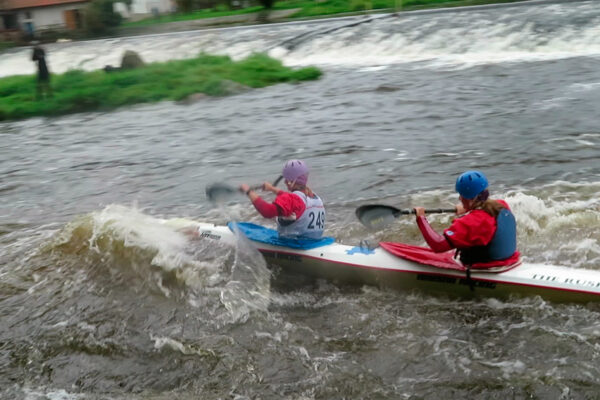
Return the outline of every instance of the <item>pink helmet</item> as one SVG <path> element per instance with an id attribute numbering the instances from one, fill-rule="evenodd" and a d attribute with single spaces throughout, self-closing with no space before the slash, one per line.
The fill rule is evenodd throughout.
<path id="1" fill-rule="evenodd" d="M 301 160 L 288 160 L 284 166 L 282 173 L 283 177 L 288 181 L 297 183 L 302 185 L 306 185 L 308 178 L 309 173 L 309 169 L 305 162 Z"/>

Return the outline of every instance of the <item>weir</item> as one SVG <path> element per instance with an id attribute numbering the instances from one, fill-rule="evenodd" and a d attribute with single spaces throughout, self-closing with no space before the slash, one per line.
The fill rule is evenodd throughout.
<path id="1" fill-rule="evenodd" d="M 51 44 L 46 46 L 51 72 L 61 73 L 71 69 L 93 70 L 117 64 L 125 50 L 135 49 L 147 63 L 193 57 L 203 52 L 229 55 L 235 59 L 243 58 L 253 52 L 267 52 L 289 65 L 315 65 L 336 67 L 374 66 L 435 60 L 433 64 L 420 67 L 435 67 L 441 65 L 469 66 L 476 64 L 546 60 L 600 54 L 600 38 L 597 34 L 597 27 L 600 23 L 600 10 L 593 1 L 536 1 L 447 9 L 414 11 L 391 14 L 350 17 L 291 23 L 173 33 L 164 35 L 115 38 L 80 42 Z M 35 73 L 34 65 L 30 60 L 29 47 L 4 52 L 0 58 L 0 76 Z"/>
<path id="2" fill-rule="evenodd" d="M 439 8 L 422 10 L 402 11 L 400 10 L 392 13 L 380 14 L 365 16 L 360 19 L 329 28 L 320 29 L 303 33 L 279 43 L 276 47 L 282 47 L 288 50 L 292 50 L 300 45 L 317 37 L 329 34 L 339 30 L 353 27 L 378 20 L 382 20 L 390 18 L 403 18 L 418 15 L 424 15 L 444 13 L 456 13 L 469 12 L 510 7 L 543 5 L 565 3 L 573 3 L 569 0 L 530 0 L 528 1 L 517 1 L 509 3 L 504 3 L 481 5 L 458 7 Z"/>

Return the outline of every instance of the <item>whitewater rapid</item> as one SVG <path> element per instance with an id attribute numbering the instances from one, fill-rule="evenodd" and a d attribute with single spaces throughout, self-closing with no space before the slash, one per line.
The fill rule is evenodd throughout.
<path id="1" fill-rule="evenodd" d="M 50 44 L 46 46 L 51 72 L 62 73 L 72 69 L 91 70 L 100 69 L 107 65 L 118 66 L 123 52 L 134 49 L 147 62 L 157 62 L 194 57 L 202 52 L 228 55 L 235 59 L 243 58 L 254 52 L 265 52 L 291 66 L 315 65 L 333 68 L 368 67 L 402 63 L 418 63 L 418 68 L 458 67 L 463 68 L 475 65 L 514 62 L 529 62 L 586 56 L 600 58 L 600 11 L 593 0 L 560 3 L 535 3 L 518 7 L 478 8 L 472 10 L 448 9 L 443 12 L 365 16 L 317 21 L 197 31 Z M 35 73 L 28 47 L 5 52 L 0 59 L 0 76 Z"/>

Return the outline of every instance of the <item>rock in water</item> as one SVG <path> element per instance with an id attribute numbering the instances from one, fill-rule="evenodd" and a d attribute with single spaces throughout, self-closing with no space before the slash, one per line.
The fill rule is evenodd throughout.
<path id="1" fill-rule="evenodd" d="M 131 69 L 138 68 L 146 64 L 144 62 L 136 51 L 127 50 L 124 54 L 122 58 L 121 65 L 121 69 Z"/>
<path id="2" fill-rule="evenodd" d="M 189 95 L 182 99 L 176 102 L 177 104 L 184 105 L 188 105 L 196 103 L 203 100 L 207 99 L 208 97 L 206 94 L 202 93 L 195 93 L 190 95 Z"/>

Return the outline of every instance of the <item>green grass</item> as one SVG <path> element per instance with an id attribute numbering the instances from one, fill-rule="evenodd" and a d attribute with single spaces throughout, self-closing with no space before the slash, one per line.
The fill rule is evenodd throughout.
<path id="1" fill-rule="evenodd" d="M 524 0 L 327 0 L 319 2 L 312 0 L 290 0 L 275 3 L 274 9 L 302 8 L 302 9 L 291 17 L 296 18 L 314 17 L 322 15 L 329 15 L 343 13 L 349 13 L 373 10 L 382 10 L 382 9 L 407 11 L 421 9 L 445 7 L 453 7 L 512 2 L 522 1 Z"/>
<path id="2" fill-rule="evenodd" d="M 313 17 L 321 15 L 329 15 L 341 13 L 357 12 L 375 9 L 389 9 L 395 7 L 395 0 L 327 0 L 319 2 L 307 0 L 289 0 L 275 3 L 274 9 L 278 9 L 301 8 L 302 9 L 291 17 L 296 18 Z"/>
<path id="3" fill-rule="evenodd" d="M 465 6 L 525 1 L 523 0 L 326 0 L 318 2 L 314 0 L 286 0 L 275 2 L 273 10 L 281 10 L 298 8 L 302 9 L 289 18 L 306 18 L 345 13 L 358 13 L 373 10 L 402 10 L 406 11 L 431 8 Z M 164 16 L 159 19 L 151 18 L 123 24 L 124 27 L 145 26 L 160 23 L 191 20 L 243 14 L 257 12 L 263 9 L 260 5 L 237 10 L 213 10 L 209 9 L 196 11 L 186 14 L 175 14 Z"/>
<path id="4" fill-rule="evenodd" d="M 322 73 L 318 68 L 310 67 L 295 70 L 284 66 L 279 61 L 262 54 L 255 54 L 236 63 L 226 56 L 215 56 L 202 54 L 198 58 L 150 64 L 138 69 L 107 73 L 101 70 L 92 72 L 72 71 L 59 75 L 52 75 L 51 83 L 54 93 L 53 97 L 36 101 L 36 76 L 13 76 L 0 79 L 0 120 L 20 119 L 36 116 L 50 116 L 87 111 L 108 110 L 131 104 L 153 102 L 165 100 L 180 100 L 193 93 L 204 93 L 211 96 L 227 95 L 221 82 L 225 80 L 231 80 L 253 88 L 263 87 L 282 82 L 293 82 L 318 79 Z"/>
<path id="5" fill-rule="evenodd" d="M 12 48 L 13 47 L 17 45 L 14 42 L 0 41 L 0 52 L 6 49 Z"/>

